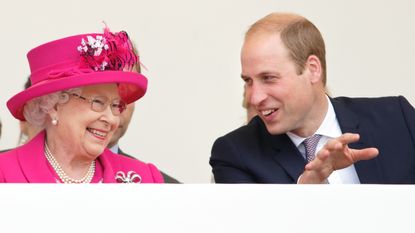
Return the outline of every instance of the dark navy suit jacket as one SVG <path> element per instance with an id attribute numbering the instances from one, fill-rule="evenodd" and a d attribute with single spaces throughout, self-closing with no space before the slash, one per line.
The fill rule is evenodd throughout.
<path id="1" fill-rule="evenodd" d="M 379 154 L 375 159 L 355 163 L 356 170 L 361 183 L 384 184 L 415 184 L 415 110 L 403 96 L 399 97 L 367 98 L 354 98 L 340 97 L 331 99 L 342 132 L 356 133 L 360 134 L 360 141 L 349 145 L 349 147 L 358 149 L 370 147 L 375 147 L 379 149 Z M 286 134 L 276 135 L 270 135 L 260 117 L 255 117 L 250 123 L 216 140 L 213 146 L 210 162 L 216 183 L 296 183 L 298 178 L 302 173 L 306 164 L 305 160 L 297 148 Z"/>

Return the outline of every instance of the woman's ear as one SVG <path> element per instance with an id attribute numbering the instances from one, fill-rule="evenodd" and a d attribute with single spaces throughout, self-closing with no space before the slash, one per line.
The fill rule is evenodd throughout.
<path id="1" fill-rule="evenodd" d="M 310 79 L 312 83 L 316 83 L 320 81 L 322 81 L 322 70 L 321 63 L 318 57 L 314 55 L 310 55 L 307 60 L 305 68 L 309 71 L 310 75 Z"/>
<path id="2" fill-rule="evenodd" d="M 50 121 L 52 124 L 53 125 L 57 125 L 58 123 L 59 118 L 58 116 L 57 105 L 55 105 L 55 107 L 49 110 L 47 114 L 49 116 L 46 120 L 46 121 Z"/>

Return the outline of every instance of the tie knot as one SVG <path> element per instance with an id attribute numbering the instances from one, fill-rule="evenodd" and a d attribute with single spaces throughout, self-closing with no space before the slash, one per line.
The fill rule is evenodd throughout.
<path id="1" fill-rule="evenodd" d="M 306 154 L 306 158 L 307 162 L 308 162 L 312 161 L 315 157 L 315 153 L 317 145 L 322 135 L 316 134 L 308 138 L 306 138 L 303 142 L 303 143 L 305 147 Z"/>

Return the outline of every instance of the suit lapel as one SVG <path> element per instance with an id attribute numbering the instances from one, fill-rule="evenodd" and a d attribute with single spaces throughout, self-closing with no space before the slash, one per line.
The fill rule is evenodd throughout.
<path id="1" fill-rule="evenodd" d="M 23 173 L 29 183 L 56 183 L 56 181 L 48 166 L 48 162 L 44 154 L 45 130 L 37 135 L 34 139 L 17 149 L 17 156 Z"/>
<path id="2" fill-rule="evenodd" d="M 260 123 L 260 127 L 265 139 L 264 141 L 270 144 L 264 148 L 272 148 L 265 151 L 265 155 L 270 157 L 283 168 L 292 179 L 292 183 L 296 183 L 298 178 L 302 173 L 306 164 L 305 160 L 297 148 L 286 134 L 276 135 L 270 135 L 265 126 L 261 120 Z"/>
<path id="3" fill-rule="evenodd" d="M 276 162 L 280 164 L 292 178 L 294 183 L 296 183 L 299 176 L 303 173 L 306 162 L 297 148 L 292 142 L 286 134 L 281 135 L 273 136 L 271 141 L 274 149 L 273 158 Z"/>
<path id="4" fill-rule="evenodd" d="M 338 121 L 342 132 L 345 133 L 357 133 L 360 135 L 360 139 L 358 142 L 350 144 L 350 148 L 357 149 L 361 149 L 371 147 L 373 147 L 373 140 L 370 132 L 360 125 L 359 118 L 357 114 L 349 110 L 340 99 L 331 99 L 336 115 Z M 380 183 L 382 175 L 377 158 L 373 159 L 364 161 L 360 161 L 354 164 L 356 170 L 361 183 Z"/>

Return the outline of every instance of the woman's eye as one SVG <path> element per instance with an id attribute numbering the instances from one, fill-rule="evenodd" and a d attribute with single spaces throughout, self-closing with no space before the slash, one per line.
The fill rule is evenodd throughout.
<path id="1" fill-rule="evenodd" d="M 94 99 L 91 101 L 95 104 L 97 104 L 104 105 L 105 103 L 106 102 L 100 99 Z"/>

